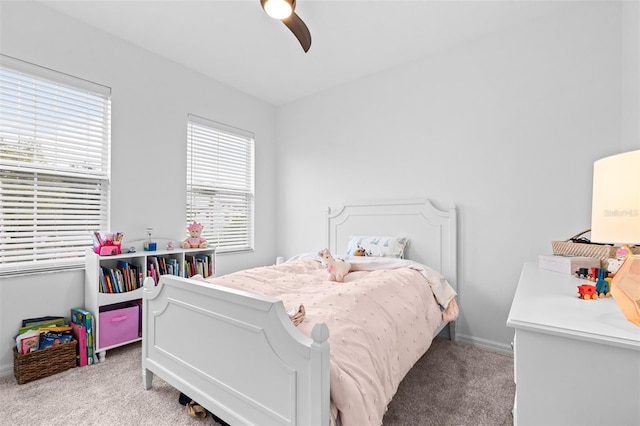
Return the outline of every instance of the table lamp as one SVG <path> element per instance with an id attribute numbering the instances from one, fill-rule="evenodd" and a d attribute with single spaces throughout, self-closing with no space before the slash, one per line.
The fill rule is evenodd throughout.
<path id="1" fill-rule="evenodd" d="M 632 255 L 629 247 L 636 244 L 640 245 L 640 149 L 604 158 L 594 162 L 592 209 L 591 236 L 591 242 L 610 243 L 627 250 L 627 257 L 611 282 L 611 294 L 627 319 L 636 325 L 640 327 L 640 255 Z"/>

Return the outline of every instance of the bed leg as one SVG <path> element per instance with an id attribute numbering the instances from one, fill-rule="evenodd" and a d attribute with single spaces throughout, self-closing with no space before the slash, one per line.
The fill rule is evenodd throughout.
<path id="1" fill-rule="evenodd" d="M 455 321 L 453 321 L 448 324 L 449 329 L 449 336 L 450 340 L 455 342 L 456 340 L 457 322 Z"/>
<path id="2" fill-rule="evenodd" d="M 152 385 L 153 378 L 153 374 L 150 370 L 146 369 L 142 369 L 142 375 L 143 379 L 144 389 L 147 390 L 151 389 Z"/>

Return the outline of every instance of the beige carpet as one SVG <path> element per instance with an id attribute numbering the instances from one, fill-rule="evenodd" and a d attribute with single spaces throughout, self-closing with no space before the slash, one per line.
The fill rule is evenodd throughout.
<path id="1" fill-rule="evenodd" d="M 141 344 L 137 343 L 108 351 L 106 362 L 91 366 L 74 369 L 19 386 L 13 376 L 0 378 L 0 423 L 8 425 L 127 425 L 216 425 L 211 416 L 201 419 L 189 417 L 184 406 L 178 403 L 179 392 L 155 376 L 152 390 L 143 390 L 141 374 Z M 488 425 L 495 426 L 512 424 L 511 411 L 515 389 L 513 382 L 513 359 L 508 356 L 437 338 L 428 352 L 414 367 L 402 383 L 384 418 L 384 426 L 415 425 Z"/>

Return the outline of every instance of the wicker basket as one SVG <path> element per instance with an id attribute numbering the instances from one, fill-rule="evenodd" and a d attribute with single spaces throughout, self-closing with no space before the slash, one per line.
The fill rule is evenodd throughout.
<path id="1" fill-rule="evenodd" d="M 76 353 L 77 341 L 73 340 L 63 344 L 42 349 L 22 355 L 18 353 L 16 347 L 14 347 L 14 374 L 18 384 L 22 384 L 58 373 L 65 371 L 76 366 Z"/>
<path id="2" fill-rule="evenodd" d="M 605 268 L 608 267 L 608 259 L 612 258 L 616 258 L 616 254 L 617 248 L 611 245 L 607 245 L 576 241 L 583 235 L 591 231 L 587 229 L 564 241 L 552 241 L 552 245 L 553 253 L 557 255 L 584 256 L 600 259 L 601 267 Z M 640 254 L 640 247 L 632 247 L 630 251 L 634 254 Z"/>

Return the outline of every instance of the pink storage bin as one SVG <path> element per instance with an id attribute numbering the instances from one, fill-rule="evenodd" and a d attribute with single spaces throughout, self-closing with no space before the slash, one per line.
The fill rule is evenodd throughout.
<path id="1" fill-rule="evenodd" d="M 102 348 L 138 339 L 139 337 L 139 310 L 138 305 L 126 308 L 102 312 L 99 315 L 99 347 Z"/>

